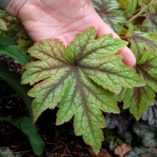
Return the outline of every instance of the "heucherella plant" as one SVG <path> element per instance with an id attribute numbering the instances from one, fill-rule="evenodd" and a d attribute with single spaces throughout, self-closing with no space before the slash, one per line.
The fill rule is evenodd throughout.
<path id="1" fill-rule="evenodd" d="M 73 116 L 74 122 L 74 128 L 76 136 L 83 136 L 84 141 L 91 146 L 95 152 L 98 152 L 101 147 L 101 143 L 103 140 L 103 134 L 102 130 L 105 126 L 105 120 L 102 112 L 115 113 L 119 113 L 119 109 L 115 97 L 116 94 L 120 93 L 123 87 L 127 88 L 140 87 L 145 85 L 144 78 L 137 74 L 135 69 L 129 67 L 122 62 L 122 56 L 116 52 L 128 44 L 126 42 L 120 39 L 113 39 L 111 35 L 106 35 L 96 38 L 96 30 L 92 27 L 86 30 L 82 33 L 77 35 L 74 41 L 70 43 L 66 48 L 61 41 L 55 39 L 42 41 L 34 44 L 29 50 L 29 54 L 36 59 L 25 66 L 26 70 L 22 77 L 22 83 L 27 84 L 34 85 L 32 89 L 28 92 L 29 96 L 33 97 L 32 108 L 35 122 L 41 114 L 47 109 L 53 109 L 57 106 L 58 110 L 56 124 L 59 125 L 69 121 Z"/>

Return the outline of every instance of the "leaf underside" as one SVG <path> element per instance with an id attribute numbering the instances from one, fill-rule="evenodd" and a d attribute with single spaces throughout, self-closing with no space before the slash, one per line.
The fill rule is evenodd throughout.
<path id="1" fill-rule="evenodd" d="M 115 97 L 114 98 L 115 93 L 119 93 L 123 87 L 131 88 L 135 86 L 142 86 L 144 82 L 135 72 L 135 70 L 123 64 L 121 60 L 121 56 L 115 53 L 127 44 L 125 42 L 119 39 L 113 39 L 111 35 L 107 35 L 96 39 L 96 32 L 92 27 L 87 29 L 84 33 L 77 35 L 76 39 L 66 48 L 60 40 L 47 40 L 36 43 L 32 48 L 28 49 L 31 56 L 38 59 L 26 65 L 26 70 L 23 75 L 22 79 L 22 83 L 28 83 L 35 86 L 29 91 L 29 95 L 34 98 L 32 106 L 35 122 L 39 116 L 48 108 L 53 109 L 57 106 L 59 109 L 57 115 L 57 124 L 59 125 L 68 121 L 74 116 L 74 129 L 77 136 L 82 135 L 85 142 L 91 145 L 95 152 L 98 152 L 101 147 L 101 143 L 103 139 L 103 134 L 101 129 L 105 127 L 105 120 L 101 112 L 107 112 L 118 113 L 119 109 L 116 104 Z"/>

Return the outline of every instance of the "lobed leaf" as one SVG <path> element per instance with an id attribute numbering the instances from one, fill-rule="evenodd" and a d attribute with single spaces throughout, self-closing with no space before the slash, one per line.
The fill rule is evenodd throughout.
<path id="1" fill-rule="evenodd" d="M 154 92 L 157 92 L 157 74 L 156 70 L 157 66 L 157 51 L 155 50 L 150 50 L 148 53 L 147 51 L 142 54 L 141 57 L 138 62 L 137 66 L 137 70 L 139 74 L 143 76 L 148 86 L 151 87 Z"/>
<path id="2" fill-rule="evenodd" d="M 137 61 L 141 58 L 141 56 L 146 50 L 149 51 L 152 49 L 156 49 L 157 47 L 157 33 L 148 33 L 137 31 L 135 32 L 133 32 L 131 36 L 131 48 L 134 53 L 136 57 Z"/>
<path id="3" fill-rule="evenodd" d="M 120 97 L 120 100 L 124 102 L 124 108 L 129 108 L 130 111 L 138 121 L 140 117 L 141 117 L 146 110 L 148 106 L 150 106 L 154 105 L 154 102 L 155 94 L 157 91 L 157 71 L 156 73 L 157 65 L 157 51 L 153 50 L 149 52 L 147 52 L 147 51 L 142 54 L 138 61 L 136 68 L 137 72 L 145 79 L 146 85 L 143 87 L 137 87 L 133 89 L 124 89 L 121 93 L 119 97 Z"/>
<path id="4" fill-rule="evenodd" d="M 150 106 L 154 105 L 154 102 L 155 94 L 149 86 L 144 86 L 146 87 L 141 87 L 133 89 L 123 89 L 123 91 L 121 93 L 120 98 L 121 96 L 121 101 L 123 101 L 124 105 L 124 109 L 130 108 L 129 109 L 130 111 L 136 119 L 137 120 L 139 120 L 145 111 L 147 110 L 148 106 Z"/>
<path id="5" fill-rule="evenodd" d="M 94 28 L 89 28 L 83 33 L 78 35 L 74 41 L 66 48 L 64 46 L 59 40 L 47 40 L 37 43 L 31 48 L 29 50 L 30 55 L 38 60 L 36 60 L 26 65 L 26 70 L 23 75 L 22 79 L 22 83 L 29 83 L 35 86 L 29 91 L 29 95 L 34 98 L 32 105 L 34 116 L 34 121 L 48 108 L 52 109 L 58 107 L 59 109 L 57 115 L 57 125 L 62 124 L 68 121 L 74 116 L 74 129 L 77 136 L 82 135 L 85 142 L 90 144 L 97 153 L 101 147 L 101 143 L 103 139 L 103 134 L 101 129 L 105 127 L 105 121 L 101 111 L 106 112 L 118 113 L 119 109 L 115 100 L 114 93 L 118 93 L 122 87 L 127 87 L 142 86 L 144 82 L 135 72 L 134 68 L 130 68 L 122 63 L 120 55 L 114 54 L 127 43 L 119 39 L 114 39 L 109 35 L 104 36 L 96 39 L 96 32 Z"/>

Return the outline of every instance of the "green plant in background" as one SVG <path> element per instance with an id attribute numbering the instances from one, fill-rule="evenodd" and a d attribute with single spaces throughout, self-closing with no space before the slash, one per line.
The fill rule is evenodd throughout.
<path id="1" fill-rule="evenodd" d="M 16 19 L 10 16 L 7 16 L 9 15 L 5 12 L 0 10 L 0 34 L 1 34 L 9 30 L 9 28 L 11 25 L 13 21 L 14 20 Z"/>
<path id="2" fill-rule="evenodd" d="M 0 11 L 0 46 L 16 46 L 16 49 L 20 49 L 27 51 L 30 46 L 31 44 L 32 46 L 32 40 L 29 38 L 24 29 L 20 23 L 17 19 L 11 16 L 10 16 L 5 12 L 1 10 Z M 10 53 L 7 54 L 11 55 Z M 16 51 L 18 50 L 14 50 Z M 15 60 L 16 62 L 16 59 Z"/>
<path id="3" fill-rule="evenodd" d="M 116 101 L 123 101 L 123 109 L 128 109 L 138 121 L 149 106 L 153 106 L 154 102 L 155 94 L 157 90 L 157 71 L 156 73 L 157 64 L 157 0 L 151 0 L 93 0 L 93 4 L 97 11 L 105 22 L 106 22 L 119 34 L 121 38 L 127 41 L 129 46 L 135 55 L 137 60 L 137 66 L 131 69 L 122 63 L 120 55 L 115 55 L 116 51 L 126 45 L 126 42 L 118 39 L 114 39 L 109 35 L 96 39 L 94 29 L 90 28 L 82 34 L 77 36 L 75 40 L 66 48 L 58 40 L 48 40 L 37 43 L 29 49 L 31 42 L 23 32 L 10 27 L 10 20 L 4 12 L 0 14 L 0 35 L 0 54 L 8 56 L 26 68 L 21 82 L 28 83 L 35 86 L 29 91 L 29 95 L 34 98 L 32 105 L 34 120 L 36 121 L 43 111 L 49 108 L 52 109 L 58 106 L 57 121 L 57 125 L 62 124 L 74 117 L 74 128 L 76 135 L 82 135 L 85 142 L 90 145 L 97 153 L 100 148 L 103 137 L 101 129 L 105 127 L 105 119 L 101 112 L 116 113 L 120 112 Z M 135 156 L 140 154 L 143 149 L 138 148 L 132 151 L 128 156 Z M 143 139 L 147 139 L 141 132 L 141 127 L 137 125 L 137 127 L 134 131 Z M 18 36 L 12 40 L 9 38 L 18 32 Z M 31 57 L 26 55 L 24 51 L 28 49 Z M 28 63 L 32 57 L 35 61 Z M 18 21 L 13 23 L 19 26 Z M 137 128 L 140 129 L 138 133 Z"/>

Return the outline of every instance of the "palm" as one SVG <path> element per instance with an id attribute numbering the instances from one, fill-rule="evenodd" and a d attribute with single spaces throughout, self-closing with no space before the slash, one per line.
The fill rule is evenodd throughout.
<path id="1" fill-rule="evenodd" d="M 44 4 L 40 2 L 37 0 L 38 1 L 28 2 L 22 7 L 20 11 L 20 18 L 26 29 L 29 35 L 36 41 L 37 41 L 49 38 L 58 38 L 60 39 L 66 44 L 73 40 L 74 36 L 79 32 L 90 26 L 94 26 L 98 28 L 97 22 L 95 22 L 97 15 L 93 8 L 90 5 L 90 4 L 85 1 L 84 2 L 80 0 L 80 1 L 73 0 L 72 2 L 67 4 L 67 0 L 60 0 L 60 6 L 64 6 L 62 7 L 63 8 L 59 7 L 58 1 L 56 6 L 52 3 L 52 7 L 48 7 Z"/>
<path id="2" fill-rule="evenodd" d="M 27 0 L 25 4 L 21 7 L 18 13 L 19 17 L 26 29 L 31 38 L 35 41 L 39 41 L 45 39 L 53 38 L 57 38 L 63 41 L 65 45 L 69 44 L 74 38 L 77 33 L 81 32 L 86 28 L 90 26 L 94 26 L 98 32 L 98 36 L 100 36 L 104 34 L 111 34 L 115 37 L 119 36 L 105 23 L 102 20 L 97 14 L 90 3 L 89 0 Z M 123 55 L 123 61 L 127 64 L 131 66 L 135 65 L 136 60 L 129 48 L 125 47 L 119 52 Z"/>

